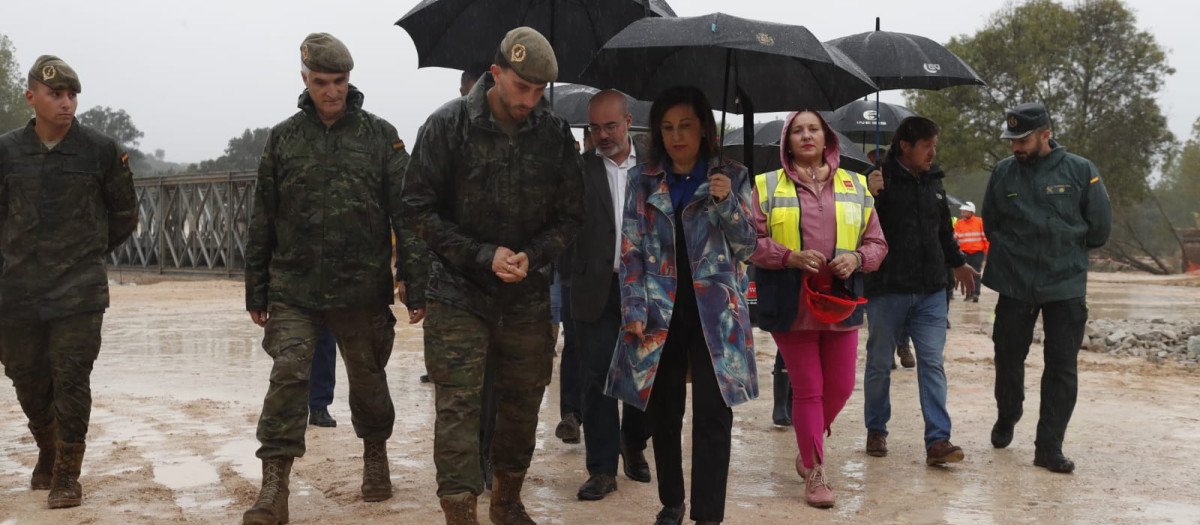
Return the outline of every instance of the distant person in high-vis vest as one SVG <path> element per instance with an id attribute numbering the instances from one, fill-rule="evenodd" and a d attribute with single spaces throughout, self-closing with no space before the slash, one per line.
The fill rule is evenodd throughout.
<path id="1" fill-rule="evenodd" d="M 987 238 L 984 232 L 984 224 L 982 219 L 975 214 L 976 210 L 974 203 L 968 201 L 960 206 L 961 217 L 954 225 L 955 235 L 961 250 L 966 257 L 967 263 L 978 272 L 982 272 L 982 268 L 987 256 L 989 245 Z M 981 278 L 976 275 L 975 280 L 974 294 L 964 296 L 964 300 L 968 300 L 978 303 L 981 289 Z"/>

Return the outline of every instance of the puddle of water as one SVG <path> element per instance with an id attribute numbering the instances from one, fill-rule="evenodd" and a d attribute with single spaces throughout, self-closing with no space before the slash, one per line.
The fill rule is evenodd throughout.
<path id="1" fill-rule="evenodd" d="M 219 483 L 219 476 L 215 467 L 203 458 L 194 456 L 180 461 L 169 461 L 157 460 L 152 463 L 155 481 L 173 490 Z"/>

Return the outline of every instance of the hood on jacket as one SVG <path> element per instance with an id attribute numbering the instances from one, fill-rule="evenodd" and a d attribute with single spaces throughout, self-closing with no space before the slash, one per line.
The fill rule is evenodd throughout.
<path id="1" fill-rule="evenodd" d="M 830 175 L 836 173 L 840 166 L 840 145 L 838 137 L 830 125 L 819 112 L 810 110 L 791 112 L 784 121 L 780 139 L 780 156 L 781 164 L 789 176 L 794 179 L 799 179 L 790 158 L 788 135 L 793 121 L 799 114 L 807 111 L 817 116 L 823 127 L 826 139 L 825 156 L 825 161 L 830 167 Z"/>

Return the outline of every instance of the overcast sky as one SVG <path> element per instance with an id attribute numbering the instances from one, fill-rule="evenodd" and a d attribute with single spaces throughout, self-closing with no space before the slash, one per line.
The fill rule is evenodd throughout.
<path id="1" fill-rule="evenodd" d="M 195 162 L 221 155 L 229 139 L 247 128 L 270 127 L 296 111 L 295 102 L 303 87 L 299 73 L 298 45 L 308 32 L 330 32 L 345 42 L 356 59 L 351 81 L 366 94 L 365 108 L 395 124 L 402 138 L 411 141 L 428 114 L 457 93 L 459 72 L 438 68 L 418 69 L 415 49 L 407 33 L 393 24 L 418 1 L 348 0 L 338 2 L 310 0 L 62 0 L 54 2 L 5 2 L 0 29 L 17 47 L 16 57 L 25 72 L 40 54 L 56 54 L 68 61 L 81 77 L 80 113 L 98 104 L 126 110 L 145 135 L 139 148 L 149 153 L 161 148 L 171 162 Z M 694 16 L 719 11 L 738 16 L 807 26 L 821 41 L 873 29 L 875 16 L 882 17 L 883 29 L 924 35 L 944 44 L 951 36 L 975 33 L 1004 2 L 1000 0 L 961 0 L 798 2 L 783 0 L 668 0 L 679 16 Z M 1200 82 L 1200 60 L 1185 53 L 1197 30 L 1198 3 L 1155 0 L 1125 0 L 1136 11 L 1139 26 L 1153 33 L 1177 71 L 1160 94 L 1160 103 L 1177 138 L 1186 138 L 1200 113 L 1200 98 L 1194 95 Z M 883 101 L 902 102 L 899 92 L 884 92 Z"/>

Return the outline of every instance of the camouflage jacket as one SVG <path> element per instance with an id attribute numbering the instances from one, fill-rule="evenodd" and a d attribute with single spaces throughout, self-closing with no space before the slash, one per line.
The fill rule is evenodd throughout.
<path id="1" fill-rule="evenodd" d="M 428 294 L 430 298 L 468 311 L 487 319 L 494 319 L 509 306 L 502 297 L 523 302 L 535 294 L 547 294 L 551 281 L 550 267 L 581 228 L 584 215 L 582 196 L 582 167 L 568 123 L 551 113 L 543 100 L 511 138 L 494 124 L 487 101 L 487 92 L 495 83 L 488 72 L 465 97 L 453 100 L 434 112 L 421 129 L 406 176 L 403 204 L 405 218 L 433 253 Z M 531 269 L 526 280 L 505 285 L 492 271 L 493 256 L 499 245 L 528 255 Z"/>
<path id="2" fill-rule="evenodd" d="M 129 237 L 137 225 L 137 203 L 127 156 L 115 141 L 74 121 L 67 134 L 55 148 L 48 150 L 36 134 L 32 120 L 27 126 L 0 136 L 0 286 L 0 315 L 8 317 L 51 319 L 84 312 L 104 311 L 109 303 L 105 257 Z"/>
<path id="3" fill-rule="evenodd" d="M 320 119 L 306 90 L 297 102 L 301 111 L 272 128 L 259 167 L 246 256 L 246 310 L 265 311 L 270 301 L 319 310 L 366 307 L 392 303 L 391 245 L 393 232 L 397 240 L 397 279 L 407 282 L 410 308 L 424 306 L 425 250 L 414 243 L 412 232 L 399 228 L 398 208 L 403 172 L 409 157 L 392 124 L 362 109 L 364 95 L 353 86 L 349 87 L 346 114 L 328 128 Z"/>

